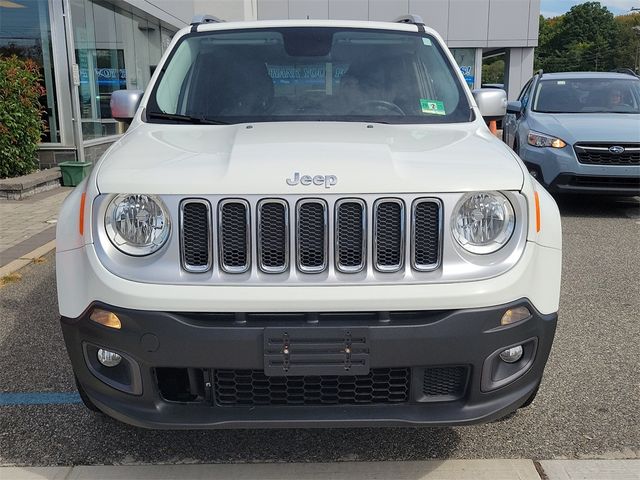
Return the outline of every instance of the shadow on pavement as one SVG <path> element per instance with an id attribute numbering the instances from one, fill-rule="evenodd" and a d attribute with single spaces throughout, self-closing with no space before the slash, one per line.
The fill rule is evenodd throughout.
<path id="1" fill-rule="evenodd" d="M 192 431 L 161 431 L 145 430 L 120 423 L 108 417 L 89 413 L 81 404 L 39 407 L 5 407 L 3 423 L 11 434 L 13 442 L 2 442 L 2 463 L 22 465 L 64 465 L 119 464 L 242 463 L 372 461 L 445 459 L 454 456 L 460 437 L 458 431 L 451 428 L 397 428 L 303 429 L 228 430 Z M 48 419 L 52 419 L 55 425 L 48 425 Z M 23 417 L 18 422 L 15 417 Z"/>
<path id="2" fill-rule="evenodd" d="M 640 219 L 640 197 L 622 197 L 598 195 L 560 194 L 555 194 L 554 197 L 563 216 L 581 217 L 622 218 Z"/>

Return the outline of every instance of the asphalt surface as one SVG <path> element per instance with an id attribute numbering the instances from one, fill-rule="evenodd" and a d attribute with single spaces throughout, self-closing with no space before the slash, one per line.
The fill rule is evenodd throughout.
<path id="1" fill-rule="evenodd" d="M 532 406 L 505 420 L 482 426 L 447 428 L 410 428 L 204 431 L 150 431 L 128 426 L 86 410 L 81 404 L 0 406 L 0 465 L 64 465 L 223 462 L 318 462 L 383 460 L 420 460 L 436 458 L 640 458 L 640 199 L 578 198 L 560 200 L 564 230 L 564 267 L 560 318 L 556 338 L 540 392 Z M 20 271 L 21 279 L 0 288 L 0 392 L 74 392 L 73 378 L 58 324 L 53 254 L 47 255 L 44 263 L 33 264 Z"/>

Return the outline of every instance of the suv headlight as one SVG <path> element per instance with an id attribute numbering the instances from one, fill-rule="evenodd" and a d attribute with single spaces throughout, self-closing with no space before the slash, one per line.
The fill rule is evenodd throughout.
<path id="1" fill-rule="evenodd" d="M 160 249 L 168 239 L 170 231 L 170 222 L 166 207 L 157 196 L 143 194 L 122 194 L 117 196 L 110 202 L 105 215 L 105 227 L 107 235 L 116 248 L 129 255 L 140 256 L 148 255 Z"/>
<path id="2" fill-rule="evenodd" d="M 452 222 L 452 233 L 457 242 L 467 251 L 477 254 L 487 254 L 495 252 L 504 246 L 509 240 L 513 233 L 515 225 L 515 215 L 512 205 L 506 197 L 498 192 L 475 192 L 466 195 L 459 201 L 453 213 Z"/>
<path id="3" fill-rule="evenodd" d="M 529 145 L 536 147 L 541 147 L 564 148 L 567 144 L 561 139 L 533 131 L 530 131 L 527 138 Z"/>

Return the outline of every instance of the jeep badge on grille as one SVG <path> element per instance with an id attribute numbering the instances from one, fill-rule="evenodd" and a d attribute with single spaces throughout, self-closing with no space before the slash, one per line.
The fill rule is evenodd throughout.
<path id="1" fill-rule="evenodd" d="M 294 172 L 293 177 L 291 178 L 287 178 L 286 181 L 289 186 L 294 186 L 299 184 L 307 186 L 312 184 L 317 186 L 323 185 L 327 189 L 337 184 L 338 180 L 337 176 L 331 175 L 317 175 L 313 176 L 307 175 L 303 175 L 301 176 L 299 172 Z"/>

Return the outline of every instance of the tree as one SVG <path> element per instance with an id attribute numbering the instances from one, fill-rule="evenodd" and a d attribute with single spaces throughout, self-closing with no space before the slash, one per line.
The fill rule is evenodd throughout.
<path id="1" fill-rule="evenodd" d="M 614 56 L 615 64 L 617 68 L 628 68 L 633 70 L 637 73 L 640 73 L 640 31 L 634 29 L 634 27 L 640 29 L 640 13 L 632 13 L 630 14 L 617 16 L 615 19 L 618 27 L 618 47 Z"/>
<path id="2" fill-rule="evenodd" d="M 500 57 L 495 57 L 489 60 L 483 64 L 482 69 L 482 81 L 484 85 L 486 83 L 491 84 L 497 84 L 504 83 L 505 62 L 502 54 Z"/>
<path id="3" fill-rule="evenodd" d="M 536 66 L 547 71 L 606 71 L 616 67 L 615 57 L 619 41 L 618 37 L 619 27 L 613 14 L 598 2 L 586 2 L 572 7 L 567 13 L 560 17 L 552 19 L 540 19 L 539 47 L 536 57 Z"/>

